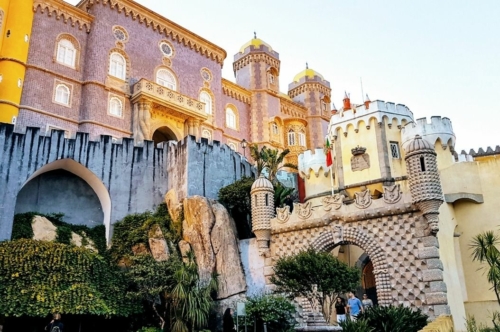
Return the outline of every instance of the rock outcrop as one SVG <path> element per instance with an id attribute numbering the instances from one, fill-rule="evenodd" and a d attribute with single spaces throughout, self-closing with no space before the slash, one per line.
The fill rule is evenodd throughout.
<path id="1" fill-rule="evenodd" d="M 151 227 L 149 231 L 149 248 L 153 257 L 157 261 L 165 261 L 169 259 L 170 255 L 169 249 L 166 240 L 160 227 L 156 224 Z"/>
<path id="2" fill-rule="evenodd" d="M 223 299 L 244 292 L 246 288 L 245 278 L 242 267 L 239 253 L 236 226 L 226 209 L 220 204 L 216 202 L 200 196 L 195 196 L 184 199 L 183 239 L 190 244 L 195 256 L 201 281 L 207 283 L 210 279 L 213 272 L 217 272 L 219 285 L 218 292 L 218 298 Z"/>
<path id="3" fill-rule="evenodd" d="M 57 234 L 57 227 L 50 222 L 47 218 L 40 216 L 34 216 L 32 221 L 33 239 L 43 241 L 55 241 Z"/>

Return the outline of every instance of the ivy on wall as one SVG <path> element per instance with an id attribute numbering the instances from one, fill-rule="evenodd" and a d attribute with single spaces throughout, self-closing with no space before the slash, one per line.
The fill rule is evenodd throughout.
<path id="1" fill-rule="evenodd" d="M 73 232 L 83 237 L 83 247 L 88 243 L 84 243 L 88 237 L 94 244 L 99 253 L 104 253 L 106 250 L 105 225 L 100 225 L 92 228 L 82 225 L 75 225 L 67 223 L 63 221 L 64 214 L 43 214 L 36 212 L 26 212 L 28 213 L 15 214 L 11 240 L 26 239 L 32 239 L 34 235 L 32 227 L 32 221 L 35 216 L 41 216 L 47 218 L 56 228 L 57 237 L 55 241 L 59 243 L 70 244 L 72 236 L 71 233 Z"/>
<path id="2" fill-rule="evenodd" d="M 113 266 L 103 257 L 86 249 L 54 242 L 36 241 L 28 238 L 0 243 L 0 315 L 7 316 L 20 316 L 43 317 L 50 313 L 57 312 L 67 314 L 84 314 L 114 316 L 125 316 L 143 311 L 140 305 L 126 298 L 128 284 L 122 271 Z"/>

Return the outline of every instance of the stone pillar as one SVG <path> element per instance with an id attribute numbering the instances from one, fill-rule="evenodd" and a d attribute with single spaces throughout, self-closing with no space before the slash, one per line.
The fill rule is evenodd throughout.
<path id="1" fill-rule="evenodd" d="M 141 99 L 133 104 L 133 136 L 136 144 L 141 144 L 145 139 L 147 140 L 152 138 L 151 127 L 151 118 L 152 102 L 147 100 Z"/>
<path id="2" fill-rule="evenodd" d="M 192 118 L 190 118 L 187 120 L 188 126 L 188 134 L 194 136 L 198 139 L 200 136 L 199 131 L 200 121 L 196 119 Z"/>

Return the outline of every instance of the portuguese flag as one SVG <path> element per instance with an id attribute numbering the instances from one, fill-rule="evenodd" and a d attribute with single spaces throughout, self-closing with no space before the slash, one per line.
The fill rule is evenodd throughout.
<path id="1" fill-rule="evenodd" d="M 325 149 L 326 159 L 326 163 L 327 167 L 329 167 L 333 164 L 332 151 L 330 143 L 328 137 L 326 140 Z"/>

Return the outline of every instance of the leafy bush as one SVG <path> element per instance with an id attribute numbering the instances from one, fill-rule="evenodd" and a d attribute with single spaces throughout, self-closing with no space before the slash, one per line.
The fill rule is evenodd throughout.
<path id="1" fill-rule="evenodd" d="M 342 332 L 375 332 L 376 330 L 372 327 L 369 326 L 367 321 L 365 320 L 360 319 L 356 320 L 351 320 L 348 316 L 347 319 L 339 324 L 342 328 Z"/>
<path id="2" fill-rule="evenodd" d="M 416 309 L 400 306 L 377 306 L 363 312 L 358 315 L 358 321 L 366 321 L 370 327 L 374 328 L 378 332 L 417 332 L 424 328 L 427 324 L 428 316 L 422 313 L 420 309 Z"/>
<path id="3" fill-rule="evenodd" d="M 258 330 L 262 328 L 262 323 L 266 323 L 268 331 L 292 331 L 295 324 L 294 313 L 295 315 L 295 307 L 289 300 L 282 296 L 276 295 L 263 295 L 249 298 L 246 304 L 246 312 L 249 321 L 256 321 Z"/>
<path id="4" fill-rule="evenodd" d="M 492 322 L 494 326 L 493 328 L 488 327 L 484 324 L 480 323 L 477 323 L 474 316 L 468 316 L 466 320 L 466 326 L 467 332 L 500 332 L 500 312 L 496 311 L 492 313 Z"/>
<path id="5" fill-rule="evenodd" d="M 250 193 L 251 187 L 255 179 L 251 177 L 244 177 L 231 184 L 220 189 L 218 195 L 219 202 L 224 205 L 232 217 L 235 221 L 238 233 L 240 239 L 244 239 L 252 237 L 250 224 L 247 217 L 251 215 L 251 198 Z"/>
<path id="6" fill-rule="evenodd" d="M 37 241 L 29 239 L 23 239 L 0 243 L 0 312 L 6 316 L 22 316 L 43 317 L 53 312 L 73 314 L 83 314 L 117 316 L 126 316 L 140 311 L 140 307 L 133 302 L 126 299 L 125 295 L 128 284 L 124 277 L 123 273 L 113 266 L 103 257 L 86 249 L 53 242 Z"/>

